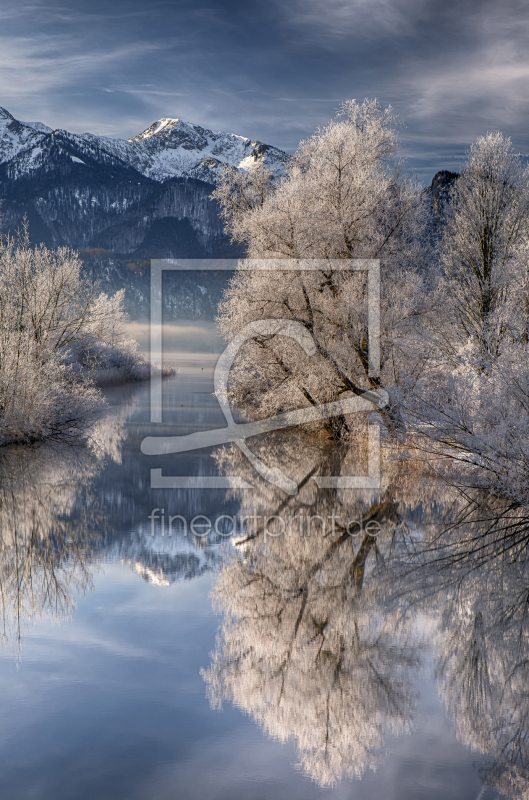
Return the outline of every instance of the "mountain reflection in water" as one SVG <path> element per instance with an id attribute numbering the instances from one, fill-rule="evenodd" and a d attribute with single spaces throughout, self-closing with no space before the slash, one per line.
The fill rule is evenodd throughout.
<path id="1" fill-rule="evenodd" d="M 162 507 L 164 498 L 149 493 L 144 470 L 138 462 L 140 428 L 126 423 L 138 410 L 138 396 L 145 393 L 145 387 L 124 387 L 114 392 L 121 400 L 117 407 L 108 411 L 94 427 L 88 440 L 78 446 L 47 444 L 37 447 L 0 447 L 0 594 L 1 636 L 4 643 L 16 643 L 20 652 L 24 628 L 29 623 L 48 618 L 58 621 L 69 619 L 75 607 L 75 599 L 93 588 L 93 577 L 104 563 L 119 561 L 150 583 L 164 587 L 176 580 L 196 578 L 219 563 L 219 551 L 206 542 L 192 541 L 181 536 L 167 537 L 158 529 L 151 531 L 147 517 L 154 501 Z M 195 513 L 196 498 L 190 493 L 180 493 L 180 512 L 191 518 Z M 124 520 L 132 520 L 132 524 L 124 527 Z"/>

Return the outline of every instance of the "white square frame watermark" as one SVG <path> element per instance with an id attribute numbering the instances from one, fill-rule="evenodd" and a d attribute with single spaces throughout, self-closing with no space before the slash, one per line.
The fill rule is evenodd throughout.
<path id="1" fill-rule="evenodd" d="M 150 393 L 150 421 L 154 424 L 163 422 L 163 395 L 161 370 L 154 365 L 162 362 L 163 354 L 162 339 L 163 275 L 164 271 L 326 271 L 350 271 L 367 272 L 368 340 L 368 375 L 375 378 L 380 377 L 380 261 L 375 259 L 162 259 L 151 259 L 151 294 L 150 353 L 152 367 Z M 230 428 L 183 437 L 148 437 L 142 441 L 142 451 L 150 455 L 178 452 L 232 441 L 236 443 L 265 479 L 270 471 L 251 453 L 242 440 L 261 433 L 305 421 L 307 409 L 254 423 L 230 426 L 240 429 L 234 435 Z M 380 429 L 378 424 L 369 421 L 368 438 L 368 476 L 321 476 L 313 478 L 320 488 L 363 489 L 380 489 Z M 253 489 L 251 485 L 241 477 L 203 476 L 162 476 L 162 469 L 151 469 L 151 488 L 192 488 L 196 489 L 237 488 Z M 368 391 L 364 395 L 318 407 L 311 412 L 322 417 L 362 410 L 372 410 L 374 405 L 381 407 L 387 402 L 379 395 Z M 175 446 L 175 439 L 192 439 L 198 437 L 199 442 L 193 444 L 192 448 Z M 231 419 L 231 412 L 227 411 L 227 396 L 222 397 L 215 391 L 227 417 Z M 298 489 L 288 485 L 293 483 L 284 475 L 286 483 L 281 488 L 292 494 Z M 264 321 L 264 323 L 289 325 L 285 320 Z"/>

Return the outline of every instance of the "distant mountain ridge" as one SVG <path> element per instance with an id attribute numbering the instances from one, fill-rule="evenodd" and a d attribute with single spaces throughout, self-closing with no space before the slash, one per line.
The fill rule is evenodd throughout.
<path id="1" fill-rule="evenodd" d="M 131 167 L 145 177 L 161 182 L 176 177 L 194 178 L 215 184 L 220 166 L 226 164 L 240 169 L 251 170 L 261 163 L 276 173 L 281 173 L 289 156 L 279 149 L 236 134 L 215 132 L 175 118 L 162 118 L 142 132 L 126 140 L 95 135 L 90 133 L 77 134 L 59 129 L 53 129 L 42 123 L 23 122 L 16 119 L 5 109 L 0 107 L 0 163 L 12 180 L 56 165 L 55 158 L 59 149 L 64 158 L 78 164 L 85 164 L 84 155 L 90 164 L 95 157 L 106 165 Z"/>
<path id="2" fill-rule="evenodd" d="M 149 259 L 154 258 L 198 258 L 233 257 L 243 255 L 241 248 L 232 244 L 225 233 L 217 202 L 210 197 L 222 166 L 226 164 L 241 170 L 251 170 L 262 164 L 278 176 L 283 173 L 289 156 L 279 149 L 236 134 L 215 132 L 178 119 L 164 118 L 127 140 L 98 136 L 90 133 L 78 134 L 50 127 L 39 122 L 21 122 L 5 109 L 0 107 L 0 219 L 3 232 L 15 232 L 27 218 L 31 242 L 53 248 L 68 246 L 81 252 L 88 274 L 100 280 L 106 292 L 126 287 L 128 306 L 134 315 L 147 313 L 149 293 Z M 195 291 L 192 277 L 173 276 L 168 279 L 171 286 L 169 311 L 174 314 L 212 318 L 222 288 L 213 283 Z"/>
<path id="3" fill-rule="evenodd" d="M 27 216 L 32 241 L 54 247 L 65 245 L 80 250 L 103 250 L 117 256 L 141 259 L 172 257 L 207 257 L 236 254 L 225 235 L 217 204 L 210 196 L 222 165 L 228 165 L 243 170 L 252 170 L 261 164 L 280 176 L 290 156 L 276 148 L 235 134 L 217 133 L 177 119 L 160 119 L 140 134 L 127 140 L 55 130 L 41 123 L 27 123 L 16 120 L 5 108 L 0 108 L 0 212 L 4 230 L 15 231 Z"/>

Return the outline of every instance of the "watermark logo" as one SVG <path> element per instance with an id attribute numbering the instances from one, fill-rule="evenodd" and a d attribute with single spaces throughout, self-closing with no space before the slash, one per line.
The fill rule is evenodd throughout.
<path id="1" fill-rule="evenodd" d="M 247 440 L 264 433 L 346 414 L 383 408 L 388 402 L 387 392 L 368 391 L 336 401 L 280 414 L 255 422 L 235 423 L 228 399 L 228 381 L 230 370 L 241 347 L 251 338 L 264 335 L 289 337 L 300 345 L 308 356 L 316 354 L 316 345 L 306 327 L 299 322 L 283 319 L 267 319 L 251 322 L 230 342 L 217 361 L 214 376 L 215 394 L 227 423 L 227 427 L 180 436 L 148 436 L 141 443 L 142 453 L 153 456 L 179 453 L 233 442 L 244 454 L 260 476 L 289 495 L 297 494 L 298 484 L 276 467 L 270 467 L 255 455 L 247 444 Z M 369 376 L 378 377 L 380 369 L 380 266 L 378 260 L 367 259 L 324 261 L 315 259 L 297 260 L 213 260 L 194 259 L 190 260 L 151 260 L 151 360 L 153 364 L 162 361 L 162 276 L 164 270 L 277 270 L 310 271 L 324 269 L 368 271 L 368 334 Z M 368 476 L 315 476 L 314 480 L 320 488 L 380 488 L 380 449 L 378 424 L 369 422 Z M 234 488 L 253 489 L 243 477 L 203 476 L 162 476 L 162 469 L 151 469 L 151 488 L 193 488 L 197 489 Z M 162 385 L 160 373 L 156 370 L 151 377 L 151 423 L 162 423 Z"/>
<path id="2" fill-rule="evenodd" d="M 157 507 L 152 509 L 148 517 L 150 524 L 148 529 L 151 537 L 191 536 L 197 539 L 231 539 L 234 545 L 240 546 L 262 534 L 265 542 L 269 538 L 297 535 L 301 538 L 310 538 L 314 533 L 324 538 L 328 535 L 335 536 L 337 532 L 345 533 L 352 538 L 377 537 L 383 528 L 378 521 L 373 519 L 342 519 L 340 515 L 335 513 L 324 515 L 307 513 L 302 509 L 295 515 L 283 514 L 258 514 L 256 510 L 243 516 L 222 514 L 213 519 L 205 514 L 198 514 L 189 519 L 180 514 L 172 514 L 165 509 Z"/>

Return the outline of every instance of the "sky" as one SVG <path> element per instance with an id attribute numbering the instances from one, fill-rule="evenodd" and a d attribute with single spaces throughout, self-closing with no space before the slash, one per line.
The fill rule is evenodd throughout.
<path id="1" fill-rule="evenodd" d="M 391 105 L 400 120 L 401 155 L 425 185 L 439 169 L 460 169 L 470 144 L 486 132 L 497 129 L 510 136 L 517 151 L 529 155 L 529 0 L 415 0 L 149 0 L 91 0 L 0 0 L 0 104 L 20 120 L 44 122 L 52 127 L 125 138 L 137 134 L 161 117 L 176 117 L 214 130 L 238 133 L 293 152 L 299 142 L 332 119 L 345 99 L 377 98 L 382 106 Z"/>

